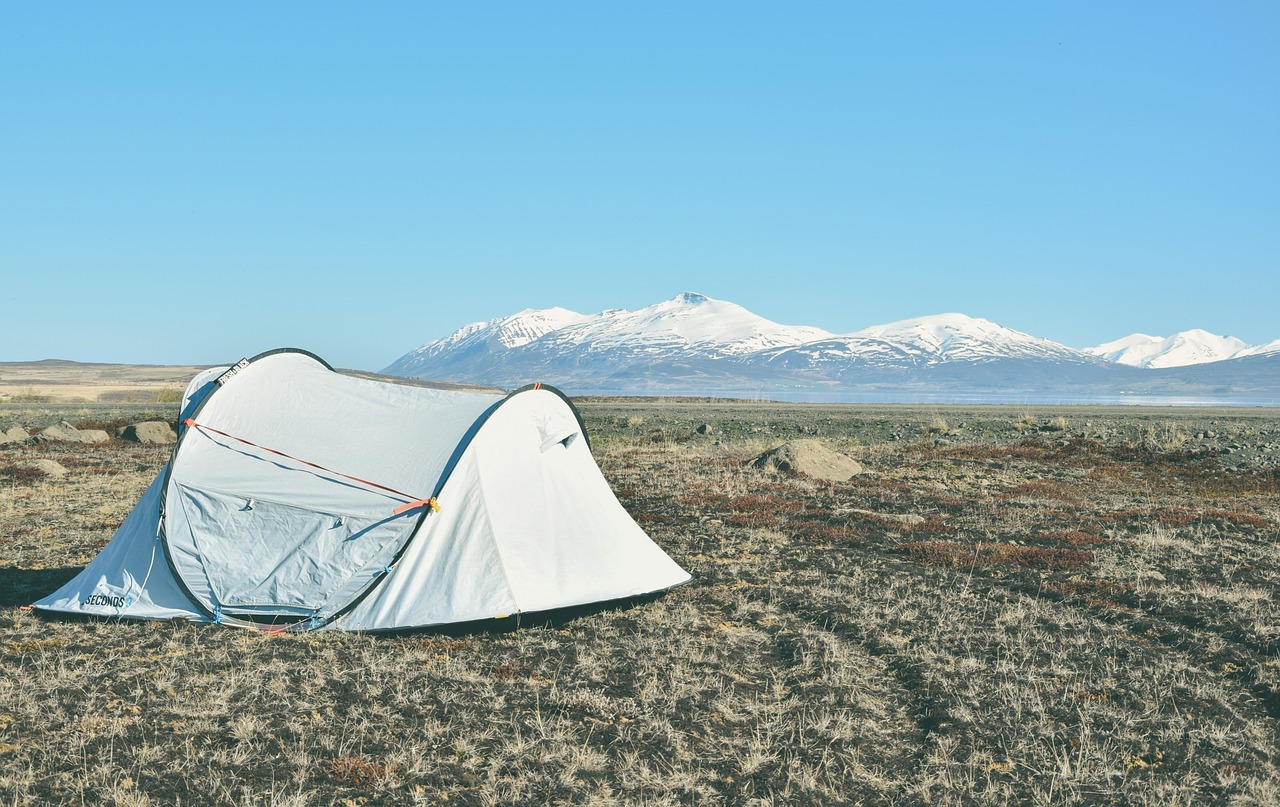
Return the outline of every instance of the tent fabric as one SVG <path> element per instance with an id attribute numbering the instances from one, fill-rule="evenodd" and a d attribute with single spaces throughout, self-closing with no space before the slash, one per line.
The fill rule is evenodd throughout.
<path id="1" fill-rule="evenodd" d="M 141 618 L 180 618 L 252 626 L 384 630 L 452 623 L 591 603 L 665 590 L 691 579 L 625 512 L 597 468 L 578 413 L 560 392 L 538 384 L 507 395 L 441 390 L 368 380 L 340 374 L 312 354 L 287 348 L 197 375 L 183 396 L 181 434 L 168 464 L 99 556 L 82 573 L 35 606 L 46 610 Z"/>

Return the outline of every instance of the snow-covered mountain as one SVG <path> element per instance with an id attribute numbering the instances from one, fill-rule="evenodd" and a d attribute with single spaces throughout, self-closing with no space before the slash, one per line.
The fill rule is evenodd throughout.
<path id="1" fill-rule="evenodd" d="M 1261 345 L 1247 347 L 1232 355 L 1230 358 L 1243 358 L 1249 356 L 1276 354 L 1280 354 L 1280 338 Z"/>
<path id="2" fill-rule="evenodd" d="M 791 368 L 819 368 L 825 365 L 922 366 L 948 362 L 986 362 L 1014 359 L 1029 359 L 1059 362 L 1094 364 L 1096 359 L 1064 345 L 1007 328 L 987 320 L 956 313 L 947 313 L 909 319 L 865 328 L 850 334 L 813 341 L 797 346 L 772 350 L 762 357 L 768 362 Z"/>
<path id="3" fill-rule="evenodd" d="M 1165 339 L 1137 335 L 1083 351 L 956 312 L 913 318 L 837 335 L 815 327 L 780 325 L 735 304 L 688 292 L 639 310 L 612 309 L 588 316 L 561 308 L 533 310 L 470 325 L 402 356 L 383 371 L 390 374 L 513 388 L 538 379 L 572 391 L 728 393 L 763 390 L 905 390 L 917 393 L 1105 395 L 1240 395 L 1280 397 L 1280 374 L 1273 372 L 1280 357 L 1280 341 L 1252 347 L 1231 338 L 1193 330 Z M 1197 372 L 1184 378 L 1179 364 L 1197 363 Z"/>
<path id="4" fill-rule="evenodd" d="M 1115 363 L 1138 367 L 1157 368 L 1186 366 L 1221 361 L 1267 351 L 1261 349 L 1266 346 L 1250 346 L 1235 337 L 1215 335 L 1200 328 L 1176 333 L 1169 337 L 1160 337 L 1137 333 L 1090 348 L 1085 348 L 1085 352 Z M 1280 350 L 1280 340 L 1276 344 Z"/>
<path id="5" fill-rule="evenodd" d="M 397 367 L 407 370 L 418 364 L 427 363 L 434 358 L 443 356 L 452 359 L 470 354 L 507 350 L 527 344 L 551 332 L 582 321 L 586 315 L 556 307 L 542 310 L 526 309 L 512 315 L 466 325 L 445 338 L 428 343 L 405 355 L 389 368 L 388 372 Z M 407 372 L 399 374 L 412 375 Z"/>
<path id="6" fill-rule="evenodd" d="M 451 378 L 455 369 L 482 383 L 512 383 L 511 379 L 539 373 L 577 378 L 584 375 L 611 375 L 632 366 L 666 360 L 680 363 L 726 359 L 831 336 L 822 329 L 806 326 L 786 326 L 764 319 L 737 305 L 687 291 L 673 298 L 638 310 L 612 309 L 593 315 L 584 315 L 558 308 L 524 311 L 510 317 L 470 324 L 442 339 L 426 344 L 395 361 L 384 373 L 443 379 Z"/>
<path id="7" fill-rule="evenodd" d="M 712 358 L 739 356 L 781 346 L 789 346 L 831 336 L 828 332 L 815 327 L 780 325 L 761 317 L 734 303 L 712 299 L 694 292 L 684 292 L 674 298 L 634 311 L 616 309 L 583 319 L 548 336 L 546 345 L 559 349 L 585 347 L 591 351 L 627 350 L 649 355 L 661 355 L 673 351 Z"/>

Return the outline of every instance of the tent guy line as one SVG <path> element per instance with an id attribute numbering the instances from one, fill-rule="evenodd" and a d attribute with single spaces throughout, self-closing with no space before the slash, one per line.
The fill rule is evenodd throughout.
<path id="1" fill-rule="evenodd" d="M 395 509 L 392 515 L 398 515 L 421 506 L 430 506 L 435 512 L 439 512 L 440 508 L 435 497 L 419 498 L 391 487 L 350 475 L 269 447 L 262 445 L 198 422 L 190 417 L 181 422 L 186 426 L 205 432 L 210 432 L 258 449 L 280 456 L 319 470 L 405 498 L 406 502 Z"/>

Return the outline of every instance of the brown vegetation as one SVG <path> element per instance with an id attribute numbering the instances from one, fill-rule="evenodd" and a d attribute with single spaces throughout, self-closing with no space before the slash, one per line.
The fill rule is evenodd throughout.
<path id="1" fill-rule="evenodd" d="M 1192 443 L 1203 415 L 1084 414 L 930 410 L 687 404 L 662 407 L 630 402 L 585 407 L 597 458 L 626 508 L 697 580 L 653 600 L 545 624 L 501 620 L 490 629 L 372 636 L 335 633 L 267 635 L 202 625 L 56 619 L 17 609 L 65 581 L 98 551 L 167 457 L 165 448 L 123 443 L 0 447 L 0 800 L 5 803 L 238 804 L 420 803 L 869 804 L 1275 804 L 1280 795 L 1280 481 L 1263 448 L 1280 423 L 1250 413 L 1215 413 L 1215 429 L 1253 452 L 1256 463 L 1230 470 L 1223 453 Z M 864 466 L 867 472 L 846 482 L 825 482 L 745 466 L 764 449 L 801 435 L 820 437 Z M 54 458 L 71 471 L 61 480 L 18 471 L 22 461 Z M 41 424 L 0 409 L 0 426 Z M 93 411 L 82 417 L 110 423 L 118 414 Z"/>

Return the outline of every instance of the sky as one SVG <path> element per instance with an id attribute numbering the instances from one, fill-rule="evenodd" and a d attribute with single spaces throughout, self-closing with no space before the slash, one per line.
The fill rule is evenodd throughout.
<path id="1" fill-rule="evenodd" d="M 737 303 L 768 319 L 843 333 L 912 316 L 957 311 L 1080 348 L 1136 332 L 1163 335 L 1195 327 L 1257 343 L 1280 338 L 1280 3 L 1267 2 L 735 2 L 0 3 L 0 362 L 49 358 L 132 363 L 222 363 L 285 345 L 312 350 L 336 366 L 378 370 L 411 349 L 474 321 L 557 305 L 585 313 L 646 306 L 688 290 Z"/>

